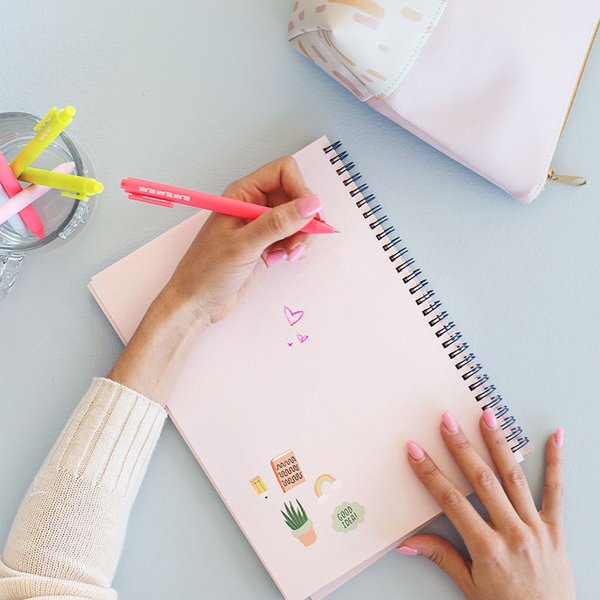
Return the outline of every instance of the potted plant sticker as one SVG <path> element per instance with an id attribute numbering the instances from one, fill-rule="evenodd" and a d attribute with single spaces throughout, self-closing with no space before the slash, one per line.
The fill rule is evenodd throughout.
<path id="1" fill-rule="evenodd" d="M 309 546 L 315 542 L 317 538 L 316 534 L 314 530 L 313 523 L 308 517 L 304 509 L 298 500 L 296 500 L 299 508 L 294 507 L 290 500 L 289 507 L 284 501 L 285 512 L 281 511 L 284 517 L 286 523 L 290 528 L 293 535 L 302 542 L 303 546 Z"/>

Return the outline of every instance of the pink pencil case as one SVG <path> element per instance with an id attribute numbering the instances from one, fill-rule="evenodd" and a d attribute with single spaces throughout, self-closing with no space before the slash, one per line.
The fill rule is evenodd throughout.
<path id="1" fill-rule="evenodd" d="M 558 174 L 553 165 L 553 157 L 570 113 L 600 22 L 600 0 L 506 0 L 502 2 L 483 2 L 479 0 L 408 0 L 409 4 L 388 0 L 300 0 L 295 3 L 288 29 L 289 41 L 308 58 L 328 73 L 362 101 L 447 155 L 484 177 L 523 203 L 528 203 L 539 195 L 549 181 L 583 186 L 586 178 Z"/>

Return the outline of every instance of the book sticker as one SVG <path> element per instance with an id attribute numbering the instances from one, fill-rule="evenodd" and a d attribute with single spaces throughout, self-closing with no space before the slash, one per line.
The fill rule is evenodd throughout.
<path id="1" fill-rule="evenodd" d="M 336 507 L 334 512 L 331 518 L 334 531 L 347 533 L 357 528 L 364 521 L 365 509 L 357 502 L 347 503 L 349 502 L 345 502 L 341 505 Z"/>
<path id="2" fill-rule="evenodd" d="M 285 493 L 306 481 L 297 459 L 293 451 L 289 450 L 271 460 L 271 465 L 281 489 Z"/>
<path id="3" fill-rule="evenodd" d="M 328 487 L 333 490 L 337 490 L 341 488 L 342 484 L 341 480 L 337 480 L 329 474 L 322 474 L 316 479 L 314 486 L 314 490 L 316 495 L 318 499 L 318 504 L 324 504 L 328 501 L 328 497 L 323 491 L 324 486 L 327 484 L 327 488 Z"/>
<path id="4" fill-rule="evenodd" d="M 252 479 L 249 482 L 260 497 L 266 499 L 268 498 L 268 489 L 263 481 L 260 476 L 257 476 Z"/>
<path id="5" fill-rule="evenodd" d="M 297 498 L 296 501 L 297 507 L 290 500 L 289 505 L 284 502 L 285 513 L 283 510 L 281 512 L 287 525 L 290 529 L 293 536 L 297 538 L 304 546 L 309 546 L 313 544 L 317 538 L 313 523 L 308 517 L 305 510 Z"/>

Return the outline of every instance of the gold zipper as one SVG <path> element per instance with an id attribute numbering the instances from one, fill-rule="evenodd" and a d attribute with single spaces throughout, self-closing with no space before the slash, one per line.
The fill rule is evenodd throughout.
<path id="1" fill-rule="evenodd" d="M 585 177 L 569 175 L 561 174 L 557 174 L 551 164 L 548 174 L 547 181 L 550 182 L 555 182 L 568 185 L 579 187 L 586 185 L 587 181 Z"/>
<path id="2" fill-rule="evenodd" d="M 597 24 L 591 41 L 588 48 L 587 53 L 582 65 L 578 78 L 569 106 L 560 134 L 558 140 L 560 141 L 571 113 L 581 82 L 582 78 L 590 56 L 592 48 L 594 44 L 600 28 L 600 19 Z M 548 174 L 547 181 L 561 183 L 580 187 L 588 183 L 584 177 L 557 174 L 551 164 Z"/>

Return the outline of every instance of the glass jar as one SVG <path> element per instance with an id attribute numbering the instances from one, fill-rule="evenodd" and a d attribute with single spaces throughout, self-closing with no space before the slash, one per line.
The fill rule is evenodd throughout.
<path id="1" fill-rule="evenodd" d="M 86 201 L 62 196 L 62 190 L 51 189 L 32 204 L 44 226 L 45 237 L 40 239 L 30 232 L 23 236 L 15 231 L 8 221 L 0 225 L 0 301 L 8 294 L 14 283 L 25 255 L 46 248 L 48 244 L 62 244 L 74 237 L 89 219 L 94 206 L 95 196 Z M 29 113 L 0 113 L 0 150 L 9 164 L 21 150 L 36 134 L 32 129 L 41 119 Z M 50 170 L 63 162 L 75 162 L 73 174 L 93 178 L 94 174 L 88 158 L 63 131 L 34 162 L 33 167 Z"/>

